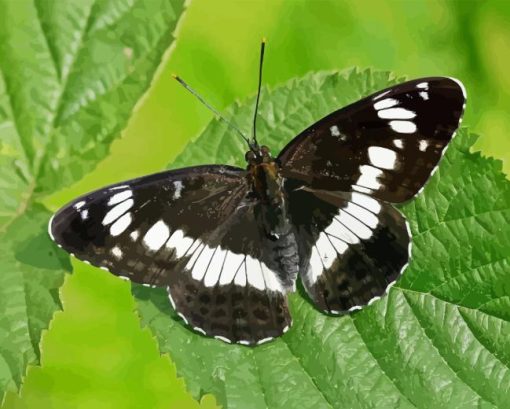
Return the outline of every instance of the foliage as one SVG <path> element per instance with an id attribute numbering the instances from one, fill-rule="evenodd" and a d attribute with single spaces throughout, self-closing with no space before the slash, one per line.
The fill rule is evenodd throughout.
<path id="1" fill-rule="evenodd" d="M 502 407 L 510 400 L 510 343 L 510 284 L 510 185 L 501 172 L 501 163 L 468 151 L 476 138 L 463 129 L 449 148 L 439 170 L 419 197 L 401 208 L 411 222 L 414 243 L 411 262 L 403 276 L 385 297 L 362 311 L 342 318 L 328 317 L 314 309 L 301 293 L 290 296 L 294 325 L 288 333 L 278 340 L 256 348 L 227 345 L 188 330 L 169 305 L 165 291 L 137 287 L 135 291 L 142 319 L 158 337 L 162 350 L 169 353 L 193 394 L 198 397 L 204 392 L 212 392 L 226 407 L 233 408 L 309 408 L 421 407 L 426 406 L 455 408 Z M 320 73 L 293 80 L 273 90 L 265 89 L 258 131 L 260 142 L 269 146 L 276 152 L 299 131 L 333 110 L 394 82 L 388 73 L 352 70 L 347 72 Z M 213 121 L 195 142 L 190 144 L 172 167 L 208 162 L 243 165 L 243 141 L 219 121 Z M 254 100 L 250 98 L 246 103 L 234 105 L 227 113 L 242 129 L 249 129 Z"/>
<path id="2" fill-rule="evenodd" d="M 38 202 L 46 195 L 78 180 L 108 154 L 109 146 L 125 126 L 136 103 L 147 89 L 164 54 L 174 39 L 172 32 L 183 9 L 183 1 L 125 2 L 82 1 L 78 2 L 11 2 L 7 0 L 0 3 L 0 163 L 2 170 L 0 179 L 0 401 L 6 391 L 18 391 L 28 366 L 40 362 L 40 343 L 42 331 L 46 329 L 55 311 L 61 307 L 58 290 L 64 280 L 64 272 L 71 270 L 68 256 L 57 249 L 48 236 L 47 226 L 51 213 Z M 168 386 L 167 393 L 192 407 L 197 407 L 186 393 L 182 381 L 177 380 L 171 363 L 160 359 L 158 354 L 152 361 L 161 371 L 168 370 L 158 387 Z M 137 319 L 130 310 L 126 310 L 132 321 Z M 49 354 L 45 362 L 52 362 Z"/>
<path id="3" fill-rule="evenodd" d="M 65 271 L 72 269 L 67 256 L 51 245 L 45 231 L 50 213 L 40 202 L 54 210 L 79 194 L 105 184 L 160 170 L 209 119 L 209 114 L 172 81 L 169 73 L 177 71 L 216 105 L 230 104 L 234 98 L 254 92 L 259 37 L 269 37 L 264 82 L 275 84 L 309 71 L 346 66 L 373 66 L 411 75 L 453 75 L 465 81 L 470 97 L 466 121 L 486 135 L 475 143 L 486 151 L 508 159 L 507 89 L 510 82 L 507 68 L 510 8 L 503 2 L 440 2 L 412 3 L 378 2 L 369 6 L 357 2 L 278 0 L 243 2 L 194 0 L 186 13 L 175 51 L 160 70 L 164 75 L 154 76 L 182 9 L 182 0 L 69 0 L 0 1 L 0 393 L 9 389 L 7 407 L 94 407 L 116 401 L 124 407 L 136 405 L 152 393 L 149 403 L 170 404 L 172 397 L 185 396 L 166 357 L 159 359 L 147 330 L 139 331 L 126 284 L 77 262 L 61 290 L 65 311 L 57 313 L 47 335 L 43 333 L 55 311 L 61 308 L 59 293 Z M 424 194 L 403 209 L 412 221 L 415 242 L 412 265 L 387 298 L 351 318 L 331 319 L 318 315 L 299 294 L 290 300 L 296 319 L 293 330 L 280 342 L 251 350 L 232 348 L 227 356 L 220 343 L 194 336 L 173 316 L 163 292 L 135 288 L 143 322 L 151 327 L 164 351 L 169 351 L 196 398 L 212 390 L 228 407 L 245 406 L 245 397 L 254 406 L 283 406 L 302 396 L 299 388 L 311 392 L 296 407 L 317 403 L 337 407 L 437 407 L 504 406 L 508 393 L 508 227 L 508 187 L 500 171 L 500 163 L 468 152 L 475 138 L 463 130 Z M 297 91 L 310 79 L 294 80 L 286 100 L 283 87 L 273 92 L 275 111 L 263 110 L 261 129 L 274 150 L 320 114 L 358 97 L 356 86 L 333 76 L 352 96 L 317 105 Z M 190 146 L 175 164 L 211 162 L 199 145 L 216 149 L 226 133 L 223 125 L 213 122 L 205 133 L 213 138 Z M 234 163 L 242 158 L 242 147 L 230 134 L 214 159 Z M 231 108 L 240 124 L 248 124 L 252 106 L 248 104 Z M 21 398 L 16 395 L 28 365 L 42 361 L 43 366 L 30 368 Z M 286 111 L 289 99 L 296 95 L 305 103 L 301 109 Z M 132 109 L 153 80 L 151 91 L 136 111 Z M 315 84 L 319 93 L 327 88 L 326 74 Z M 384 85 L 388 77 L 383 76 L 361 90 Z M 231 369 L 242 362 L 236 377 Z M 308 115 L 306 107 L 318 108 Z"/>

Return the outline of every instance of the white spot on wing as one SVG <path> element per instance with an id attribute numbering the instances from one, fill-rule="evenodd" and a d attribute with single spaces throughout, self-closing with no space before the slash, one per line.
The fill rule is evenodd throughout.
<path id="1" fill-rule="evenodd" d="M 419 146 L 418 146 L 420 151 L 424 152 L 427 148 L 429 144 L 426 140 L 420 140 L 419 142 Z"/>
<path id="2" fill-rule="evenodd" d="M 368 147 L 368 152 L 369 158 L 372 164 L 377 167 L 385 169 L 394 169 L 397 161 L 397 156 L 396 152 L 390 149 L 376 146 Z"/>
<path id="3" fill-rule="evenodd" d="M 82 220 L 86 220 L 88 217 L 88 209 L 85 209 L 80 212 L 80 216 Z"/>
<path id="4" fill-rule="evenodd" d="M 124 201 L 132 197 L 132 192 L 131 190 L 127 190 L 114 195 L 110 198 L 107 204 L 110 205 L 114 205 Z"/>
<path id="5" fill-rule="evenodd" d="M 227 251 L 222 249 L 221 247 L 218 247 L 215 252 L 211 260 L 204 278 L 204 285 L 207 287 L 212 287 L 218 283 L 220 276 L 224 260 L 226 256 Z"/>
<path id="6" fill-rule="evenodd" d="M 176 181 L 172 184 L 174 184 L 174 189 L 173 200 L 176 200 L 180 198 L 181 196 L 181 192 L 183 188 L 183 183 L 180 181 Z"/>
<path id="7" fill-rule="evenodd" d="M 334 217 L 331 223 L 324 231 L 329 235 L 334 236 L 343 241 L 350 244 L 355 244 L 359 243 L 359 238 L 344 226 L 337 220 Z"/>
<path id="8" fill-rule="evenodd" d="M 125 201 L 122 201 L 124 202 L 118 204 L 108 211 L 104 218 L 102 222 L 103 225 L 108 225 L 116 220 L 129 210 L 133 205 L 134 203 L 133 199 L 129 199 Z"/>
<path id="9" fill-rule="evenodd" d="M 221 286 L 222 285 L 230 284 L 234 278 L 235 275 L 244 259 L 244 255 L 234 253 L 230 251 L 228 251 L 226 256 L 220 278 L 219 282 Z"/>
<path id="10" fill-rule="evenodd" d="M 392 108 L 380 110 L 377 113 L 380 119 L 411 119 L 415 117 L 417 117 L 416 116 L 415 112 L 409 110 L 404 108 L 396 107 L 398 108 Z"/>
<path id="11" fill-rule="evenodd" d="M 139 232 L 136 230 L 135 230 L 130 234 L 130 238 L 134 241 L 136 241 L 137 240 L 139 236 Z"/>
<path id="12" fill-rule="evenodd" d="M 266 288 L 269 290 L 273 291 L 277 291 L 281 293 L 284 293 L 284 289 L 279 279 L 276 274 L 271 270 L 262 262 L 259 264 L 261 264 L 262 272 Z"/>
<path id="13" fill-rule="evenodd" d="M 174 300 L 173 299 L 171 295 L 170 288 L 168 285 L 166 289 L 167 291 L 169 300 L 171 304 L 173 309 L 175 310 L 176 309 Z"/>
<path id="14" fill-rule="evenodd" d="M 316 247 L 323 264 L 326 269 L 330 268 L 337 257 L 337 253 L 332 245 L 328 239 L 325 233 L 321 233 L 316 243 Z"/>
<path id="15" fill-rule="evenodd" d="M 188 256 L 194 253 L 197 248 L 201 243 L 201 241 L 197 239 L 197 240 L 194 241 L 190 248 L 186 251 L 186 255 L 188 255 Z"/>
<path id="16" fill-rule="evenodd" d="M 108 190 L 117 190 L 129 188 L 129 186 L 127 185 L 119 185 L 117 186 L 112 187 Z"/>
<path id="17" fill-rule="evenodd" d="M 231 342 L 232 344 L 232 341 L 225 337 L 217 335 L 218 336 L 214 336 L 214 338 L 230 344 Z"/>
<path id="18" fill-rule="evenodd" d="M 120 259 L 122 258 L 123 254 L 122 250 L 117 246 L 116 246 L 112 248 L 111 251 L 112 254 L 115 258 Z"/>
<path id="19" fill-rule="evenodd" d="M 212 257 L 215 250 L 216 249 L 205 246 L 197 260 L 193 268 L 192 273 L 192 277 L 196 280 L 202 280 L 206 272 Z"/>
<path id="20" fill-rule="evenodd" d="M 264 338 L 258 341 L 257 344 L 258 345 L 269 342 L 270 341 L 275 338 L 271 337 L 266 337 L 268 338 Z"/>
<path id="21" fill-rule="evenodd" d="M 188 250 L 193 243 L 193 239 L 184 236 L 183 230 L 177 229 L 172 235 L 168 241 L 166 247 L 175 249 L 176 255 L 177 258 L 181 258 Z"/>
<path id="22" fill-rule="evenodd" d="M 380 296 L 376 296 L 374 297 L 368 301 L 367 305 L 370 305 L 381 298 Z"/>
<path id="23" fill-rule="evenodd" d="M 343 241 L 338 239 L 338 238 L 332 236 L 328 236 L 331 243 L 337 252 L 337 253 L 341 255 L 342 254 L 349 248 L 348 244 Z"/>
<path id="24" fill-rule="evenodd" d="M 391 98 L 387 98 L 374 103 L 374 108 L 375 110 L 379 110 L 383 109 L 390 108 L 398 104 L 398 100 Z"/>
<path id="25" fill-rule="evenodd" d="M 338 126 L 336 125 L 334 125 L 330 127 L 330 131 L 331 135 L 336 137 L 340 136 L 340 132 Z"/>
<path id="26" fill-rule="evenodd" d="M 309 278 L 311 283 L 314 284 L 317 280 L 323 273 L 323 265 L 319 254 L 317 248 L 313 245 L 311 255 L 310 262 L 307 274 Z"/>
<path id="27" fill-rule="evenodd" d="M 165 243 L 168 239 L 170 235 L 170 231 L 167 225 L 161 219 L 150 228 L 144 236 L 143 241 L 147 248 L 153 251 L 159 250 Z"/>
<path id="28" fill-rule="evenodd" d="M 377 214 L 381 211 L 381 206 L 379 202 L 371 197 L 366 195 L 353 192 L 351 195 L 351 201 L 371 211 L 372 213 Z"/>
<path id="29" fill-rule="evenodd" d="M 422 82 L 418 84 L 417 83 L 416 87 L 422 89 L 428 90 L 429 86 L 428 87 L 428 82 Z"/>
<path id="30" fill-rule="evenodd" d="M 361 165 L 360 170 L 361 174 L 356 184 L 373 189 L 378 189 L 381 185 L 377 179 L 384 173 L 379 169 L 371 166 L 365 165 Z"/>
<path id="31" fill-rule="evenodd" d="M 132 222 L 132 218 L 131 213 L 126 213 L 121 217 L 114 223 L 111 225 L 110 230 L 110 234 L 113 236 L 117 236 L 124 232 Z"/>
<path id="32" fill-rule="evenodd" d="M 265 286 L 261 266 L 259 261 L 248 255 L 246 258 L 247 279 L 249 284 L 254 287 L 260 290 L 264 290 Z"/>
<path id="33" fill-rule="evenodd" d="M 79 210 L 83 205 L 85 205 L 86 202 L 83 200 L 81 201 L 80 201 L 74 204 L 73 206 L 75 210 Z"/>
<path id="34" fill-rule="evenodd" d="M 401 139 L 394 139 L 393 141 L 393 145 L 398 148 L 401 149 L 403 149 L 403 140 Z"/>
<path id="35" fill-rule="evenodd" d="M 419 93 L 420 97 L 424 100 L 428 100 L 429 99 L 429 95 L 428 92 L 424 91 L 420 91 Z"/>
<path id="36" fill-rule="evenodd" d="M 380 99 L 385 96 L 392 91 L 390 90 L 392 89 L 389 89 L 373 97 L 374 102 L 375 101 Z"/>
<path id="37" fill-rule="evenodd" d="M 368 194 L 371 194 L 373 190 L 371 189 L 366 188 L 361 186 L 353 185 L 352 188 L 355 191 Z"/>
<path id="38" fill-rule="evenodd" d="M 244 260 L 243 263 L 241 263 L 240 267 L 234 279 L 234 284 L 238 285 L 239 286 L 246 286 L 246 267 L 245 269 L 246 264 Z"/>
<path id="39" fill-rule="evenodd" d="M 193 251 L 188 254 L 192 254 L 192 255 L 187 264 L 185 268 L 188 270 L 191 270 L 203 250 L 204 250 L 205 246 L 203 243 L 200 243 Z M 199 242 L 198 239 L 197 242 Z"/>
<path id="40" fill-rule="evenodd" d="M 398 120 L 394 120 L 389 122 L 390 127 L 396 132 L 408 134 L 415 133 L 417 129 L 417 127 L 415 123 L 411 121 Z"/>
<path id="41" fill-rule="evenodd" d="M 53 214 L 48 223 L 48 234 L 52 241 L 55 241 L 55 239 L 52 232 L 52 223 L 55 216 Z"/>
<path id="42" fill-rule="evenodd" d="M 184 316 L 185 315 L 179 312 L 177 312 L 179 317 L 187 324 L 188 324 L 188 321 L 187 318 Z"/>
<path id="43" fill-rule="evenodd" d="M 358 237 L 365 240 L 368 239 L 372 236 L 372 230 L 368 228 L 365 224 L 355 218 L 343 210 L 341 208 L 339 211 L 339 216 L 336 216 L 338 220 Z"/>
<path id="44" fill-rule="evenodd" d="M 343 210 L 351 215 L 371 228 L 374 229 L 378 226 L 378 218 L 372 213 L 364 208 L 353 203 L 349 203 Z"/>

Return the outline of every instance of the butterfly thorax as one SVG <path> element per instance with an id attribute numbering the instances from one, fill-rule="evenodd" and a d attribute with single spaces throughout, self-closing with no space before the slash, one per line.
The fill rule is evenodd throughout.
<path id="1" fill-rule="evenodd" d="M 267 234 L 273 239 L 277 239 L 279 235 L 288 233 L 290 226 L 287 215 L 287 203 L 283 186 L 283 178 L 279 170 L 279 166 L 271 156 L 267 147 L 264 146 L 257 150 L 247 152 L 246 157 L 248 164 L 248 179 L 251 189 L 250 195 L 257 202 L 261 218 Z"/>

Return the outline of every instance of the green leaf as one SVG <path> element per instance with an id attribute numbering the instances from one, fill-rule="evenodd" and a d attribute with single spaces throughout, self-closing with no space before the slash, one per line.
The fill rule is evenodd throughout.
<path id="1" fill-rule="evenodd" d="M 0 400 L 6 390 L 18 391 L 27 366 L 38 362 L 41 331 L 46 328 L 55 310 L 60 309 L 58 291 L 66 271 L 70 270 L 68 257 L 59 252 L 49 239 L 46 227 L 51 213 L 37 203 L 45 196 L 76 181 L 93 168 L 108 152 L 111 143 L 126 125 L 136 103 L 148 88 L 156 70 L 174 38 L 172 34 L 183 8 L 183 0 L 128 1 L 124 0 L 103 1 L 99 0 L 62 1 L 54 0 L 16 1 L 0 0 L 0 295 Z"/>
<path id="2" fill-rule="evenodd" d="M 476 137 L 462 129 L 451 144 L 439 169 L 419 196 L 401 208 L 410 221 L 413 237 L 412 259 L 403 276 L 385 297 L 359 312 L 343 317 L 328 317 L 319 312 L 300 293 L 289 296 L 294 325 L 290 331 L 278 340 L 255 348 L 226 344 L 197 334 L 187 329 L 169 305 L 165 291 L 135 286 L 134 291 L 143 322 L 150 327 L 159 340 L 162 351 L 169 353 L 195 397 L 211 391 L 226 408 L 286 408 L 290 407 L 339 408 L 402 408 L 425 407 L 452 408 L 480 408 L 505 407 L 510 399 L 510 184 L 501 172 L 501 163 L 469 151 Z M 346 72 L 324 72 L 293 80 L 273 90 L 264 89 L 258 126 L 259 139 L 276 153 L 301 130 L 331 111 L 396 82 L 389 73 L 351 70 Z M 239 137 L 222 123 L 213 121 L 195 142 L 191 143 L 171 167 L 213 162 L 244 166 L 243 154 L 246 149 Z M 227 114 L 246 132 L 250 129 L 254 98 L 232 106 Z"/>
<path id="3" fill-rule="evenodd" d="M 156 342 L 148 329 L 141 329 L 128 283 L 82 262 L 73 261 L 73 274 L 67 276 L 61 291 L 61 299 L 65 310 L 56 313 L 50 327 L 42 336 L 41 348 L 44 352 L 41 360 L 42 366 L 30 366 L 20 395 L 13 393 L 7 393 L 3 409 L 28 408 L 42 408 L 63 409 L 81 407 L 90 407 L 83 402 L 94 402 L 93 409 L 121 408 L 182 409 L 217 408 L 213 396 L 207 395 L 198 404 L 187 391 L 183 379 L 177 377 L 175 367 L 167 355 L 160 355 Z"/>
<path id="4" fill-rule="evenodd" d="M 0 237 L 0 312 L 0 393 L 6 390 L 17 390 L 25 373 L 26 366 L 39 360 L 39 342 L 42 330 L 46 328 L 55 310 L 60 308 L 58 290 L 62 283 L 64 271 L 70 269 L 68 257 L 62 254 L 50 241 L 47 235 L 47 223 L 50 213 L 40 205 L 35 205 L 14 221 L 6 233 Z"/>

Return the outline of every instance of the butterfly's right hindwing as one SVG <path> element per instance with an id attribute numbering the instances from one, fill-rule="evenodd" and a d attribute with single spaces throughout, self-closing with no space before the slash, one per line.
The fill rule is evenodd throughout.
<path id="1" fill-rule="evenodd" d="M 408 263 L 410 247 L 410 238 L 405 219 L 398 210 L 365 194 L 355 192 L 349 193 L 304 189 L 290 190 L 291 215 L 296 228 L 300 252 L 300 274 L 301 280 L 308 294 L 317 308 L 328 313 L 336 314 L 358 309 L 381 296 L 399 276 L 404 266 Z"/>
<path id="2" fill-rule="evenodd" d="M 138 283 L 167 288 L 172 304 L 182 318 L 197 331 L 230 342 L 256 344 L 280 335 L 291 325 L 285 295 L 287 289 L 278 274 L 274 272 L 270 252 L 265 251 L 265 240 L 254 217 L 253 203 L 245 204 L 245 198 L 249 188 L 243 170 L 226 166 L 203 166 L 160 173 L 108 187 L 78 198 L 55 214 L 50 223 L 49 232 L 57 244 L 80 259 Z"/>

